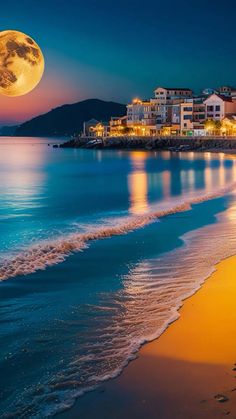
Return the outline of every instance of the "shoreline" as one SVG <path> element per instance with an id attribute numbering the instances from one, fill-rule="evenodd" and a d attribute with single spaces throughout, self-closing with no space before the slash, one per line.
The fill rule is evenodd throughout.
<path id="1" fill-rule="evenodd" d="M 73 407 L 69 411 L 59 414 L 60 418 L 75 418 L 80 416 L 86 418 L 96 417 L 105 419 L 127 417 L 142 418 L 179 419 L 213 419 L 227 416 L 236 419 L 236 337 L 235 333 L 236 315 L 235 305 L 236 289 L 234 278 L 236 271 L 236 255 L 219 262 L 215 267 L 215 271 L 208 277 L 200 288 L 191 296 L 185 299 L 179 311 L 179 318 L 170 325 L 159 338 L 142 346 L 138 353 L 138 358 L 129 363 L 120 376 L 103 384 L 102 388 L 95 390 L 97 394 L 96 401 L 93 406 L 88 402 L 93 399 L 92 393 L 85 394 L 82 398 L 78 399 Z"/>
<path id="2" fill-rule="evenodd" d="M 80 137 L 69 140 L 59 146 L 61 148 L 76 148 L 87 149 L 110 150 L 121 150 L 164 151 L 181 152 L 179 151 L 189 152 L 193 151 L 202 152 L 228 152 L 236 153 L 236 138 L 227 138 L 217 137 L 213 138 L 207 137 L 200 137 L 196 138 L 192 137 L 163 137 L 159 138 L 151 137 L 108 137 L 103 139 L 99 138 L 85 138 Z"/>

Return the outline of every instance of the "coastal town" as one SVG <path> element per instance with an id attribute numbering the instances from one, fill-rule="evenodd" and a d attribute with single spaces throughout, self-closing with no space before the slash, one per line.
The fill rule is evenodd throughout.
<path id="1" fill-rule="evenodd" d="M 133 99 L 132 103 L 127 105 L 127 114 L 121 117 L 113 116 L 110 121 L 98 121 L 94 119 L 84 122 L 82 138 L 135 137 L 210 137 L 214 136 L 219 137 L 236 137 L 236 88 L 228 86 L 222 86 L 217 89 L 212 89 L 208 88 L 203 90 L 200 95 L 195 95 L 193 91 L 189 88 L 169 87 L 159 87 L 154 90 L 154 96 L 147 100 L 142 100 L 138 98 Z"/>

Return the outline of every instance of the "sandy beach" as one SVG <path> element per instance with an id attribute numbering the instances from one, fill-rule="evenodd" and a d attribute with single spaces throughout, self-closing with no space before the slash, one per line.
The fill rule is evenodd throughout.
<path id="1" fill-rule="evenodd" d="M 235 331 L 236 319 L 235 301 L 236 297 L 236 256 L 222 262 L 216 266 L 216 270 L 197 293 L 185 301 L 180 311 L 180 318 L 169 327 L 160 338 L 144 346 L 141 350 L 137 359 L 129 364 L 120 377 L 104 384 L 102 388 L 97 393 L 96 403 L 90 405 L 87 400 L 92 397 L 92 392 L 77 401 L 73 409 L 59 416 L 70 418 L 80 417 L 87 418 L 161 418 L 212 419 L 224 417 L 236 418 L 236 335 Z"/>

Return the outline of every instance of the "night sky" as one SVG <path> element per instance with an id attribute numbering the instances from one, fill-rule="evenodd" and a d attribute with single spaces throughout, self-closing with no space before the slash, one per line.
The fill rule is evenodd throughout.
<path id="1" fill-rule="evenodd" d="M 44 53 L 46 67 L 44 77 L 36 89 L 28 95 L 16 98 L 0 97 L 0 124 L 19 122 L 64 103 L 70 103 L 89 98 L 98 98 L 126 103 L 134 97 L 149 98 L 156 86 L 163 85 L 189 87 L 197 91 L 205 87 L 216 87 L 222 84 L 236 85 L 236 1 L 228 0 L 188 0 L 151 0 L 147 1 L 135 0 L 86 0 L 40 0 L 13 0 L 1 3 L 0 20 L 1 30 L 14 29 L 27 33 L 35 39 Z"/>

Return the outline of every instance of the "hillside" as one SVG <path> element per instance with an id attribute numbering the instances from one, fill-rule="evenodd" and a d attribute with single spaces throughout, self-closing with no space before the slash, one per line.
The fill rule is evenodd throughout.
<path id="1" fill-rule="evenodd" d="M 20 136 L 51 136 L 58 135 L 62 136 L 67 135 L 71 135 L 82 132 L 83 127 L 83 122 L 93 118 L 104 121 L 109 121 L 112 116 L 122 116 L 126 114 L 126 107 L 125 105 L 113 102 L 108 102 L 97 99 L 90 99 L 76 103 L 64 105 L 52 110 L 47 113 L 34 118 L 24 123 L 15 130 L 15 135 Z"/>

